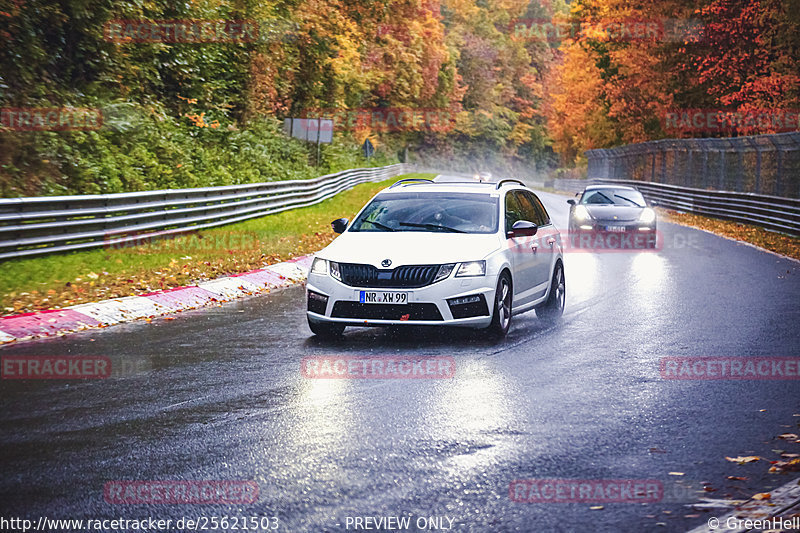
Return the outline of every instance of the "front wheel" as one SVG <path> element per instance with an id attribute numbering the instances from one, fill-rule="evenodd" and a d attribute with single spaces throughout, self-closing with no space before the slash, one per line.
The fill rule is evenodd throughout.
<path id="1" fill-rule="evenodd" d="M 554 271 L 549 294 L 547 300 L 541 305 L 536 307 L 536 314 L 539 319 L 547 321 L 553 321 L 559 318 L 563 313 L 565 302 L 565 279 L 563 266 L 561 262 L 558 262 Z"/>
<path id="2" fill-rule="evenodd" d="M 327 322 L 322 322 L 311 320 L 309 317 L 308 322 L 309 327 L 314 334 L 322 338 L 333 338 L 341 336 L 346 326 L 343 324 Z"/>
<path id="3" fill-rule="evenodd" d="M 492 321 L 487 330 L 491 336 L 499 338 L 504 337 L 508 332 L 510 327 L 512 306 L 512 286 L 510 276 L 504 271 L 499 278 L 495 296 L 494 311 Z"/>

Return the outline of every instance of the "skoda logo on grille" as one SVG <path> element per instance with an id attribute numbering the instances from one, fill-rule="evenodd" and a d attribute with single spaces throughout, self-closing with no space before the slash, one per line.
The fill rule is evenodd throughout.
<path id="1" fill-rule="evenodd" d="M 387 268 L 391 266 L 392 262 L 390 259 L 385 259 L 381 262 L 381 266 Z"/>

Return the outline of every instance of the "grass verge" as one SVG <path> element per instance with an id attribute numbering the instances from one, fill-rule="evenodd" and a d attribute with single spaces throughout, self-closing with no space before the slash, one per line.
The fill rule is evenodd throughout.
<path id="1" fill-rule="evenodd" d="M 199 231 L 128 248 L 107 248 L 9 261 L 0 263 L 0 302 L 5 314 L 11 314 L 64 307 L 82 303 L 146 293 L 190 284 L 194 282 L 252 270 L 319 250 L 333 240 L 335 236 L 330 227 L 331 220 L 342 217 L 350 218 L 376 193 L 399 179 L 411 177 L 433 177 L 429 174 L 407 174 L 383 182 L 362 184 L 313 206 L 283 212 L 220 228 Z"/>
<path id="2" fill-rule="evenodd" d="M 662 208 L 658 209 L 661 219 L 665 221 L 692 227 L 712 232 L 716 234 L 752 244 L 773 252 L 800 260 L 800 238 L 780 233 L 770 231 L 758 226 L 711 218 L 699 215 L 668 210 Z"/>

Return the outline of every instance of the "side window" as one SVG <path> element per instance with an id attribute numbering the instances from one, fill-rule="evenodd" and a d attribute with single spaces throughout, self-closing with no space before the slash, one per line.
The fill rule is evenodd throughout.
<path id="1" fill-rule="evenodd" d="M 513 224 L 519 220 L 523 219 L 521 214 L 521 210 L 514 192 L 510 192 L 506 194 L 505 201 L 506 234 L 511 231 Z"/>
<path id="2" fill-rule="evenodd" d="M 538 226 L 542 226 L 542 221 L 533 201 L 533 197 L 525 191 L 514 191 L 513 193 L 517 198 L 520 208 L 521 219 L 532 222 Z"/>
<path id="3" fill-rule="evenodd" d="M 540 226 L 548 225 L 551 223 L 549 215 L 541 202 L 538 197 L 534 194 L 527 192 L 523 193 L 530 198 L 535 208 L 539 215 L 540 221 L 541 219 L 541 224 L 536 223 Z"/>

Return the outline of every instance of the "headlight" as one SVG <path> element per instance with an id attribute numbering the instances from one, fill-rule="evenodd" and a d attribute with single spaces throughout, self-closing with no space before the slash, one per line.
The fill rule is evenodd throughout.
<path id="1" fill-rule="evenodd" d="M 645 208 L 642 212 L 640 217 L 639 222 L 647 224 L 654 222 L 656 218 L 656 214 L 654 210 L 650 208 Z"/>
<path id="2" fill-rule="evenodd" d="M 313 261 L 311 269 L 311 273 L 316 274 L 320 274 L 325 275 L 328 271 L 327 265 L 327 261 L 323 259 L 315 257 Z"/>
<path id="3" fill-rule="evenodd" d="M 486 262 L 482 260 L 483 261 L 476 261 L 461 263 L 456 273 L 456 277 L 467 277 L 484 276 L 486 271 Z"/>
<path id="4" fill-rule="evenodd" d="M 341 276 L 339 267 L 338 263 L 337 263 L 330 261 L 328 262 L 329 266 L 330 275 L 335 279 L 341 281 Z"/>
<path id="5" fill-rule="evenodd" d="M 581 205 L 577 205 L 574 210 L 574 214 L 575 218 L 579 221 L 585 221 L 591 219 L 591 217 L 588 210 L 585 206 Z"/>
<path id="6" fill-rule="evenodd" d="M 455 262 L 451 264 L 447 264 L 441 265 L 434 279 L 434 283 L 446 278 L 451 274 L 455 266 Z"/>

